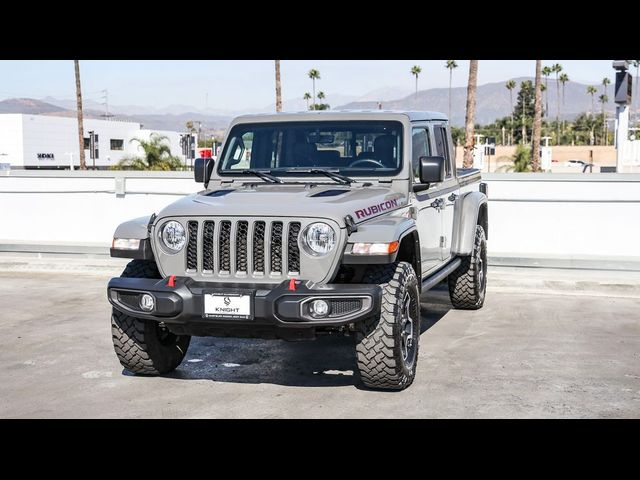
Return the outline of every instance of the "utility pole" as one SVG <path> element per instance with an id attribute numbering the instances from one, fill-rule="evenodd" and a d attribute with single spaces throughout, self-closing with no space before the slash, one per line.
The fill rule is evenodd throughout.
<path id="1" fill-rule="evenodd" d="M 617 60 L 613 62 L 613 68 L 616 69 L 616 77 L 614 93 L 614 100 L 616 104 L 615 136 L 616 158 L 616 172 L 620 173 L 623 167 L 625 149 L 628 135 L 629 123 L 629 105 L 632 100 L 632 79 L 631 75 L 628 71 L 629 63 L 625 60 Z"/>

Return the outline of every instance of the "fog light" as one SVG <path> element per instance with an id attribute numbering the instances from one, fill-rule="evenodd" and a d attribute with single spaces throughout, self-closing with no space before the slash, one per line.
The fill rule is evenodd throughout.
<path id="1" fill-rule="evenodd" d="M 329 304 L 324 300 L 316 300 L 311 303 L 311 313 L 315 316 L 321 317 L 325 317 L 329 312 Z"/>
<path id="2" fill-rule="evenodd" d="M 155 300 L 153 296 L 148 294 L 143 294 L 140 299 L 139 303 L 140 307 L 143 311 L 145 311 L 149 312 L 153 310 L 155 306 Z"/>

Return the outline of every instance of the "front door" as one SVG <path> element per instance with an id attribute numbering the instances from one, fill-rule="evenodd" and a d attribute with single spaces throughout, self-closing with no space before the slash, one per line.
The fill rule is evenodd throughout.
<path id="1" fill-rule="evenodd" d="M 416 125 L 412 130 L 412 163 L 414 175 L 413 184 L 417 202 L 416 208 L 418 217 L 417 222 L 421 248 L 421 267 L 423 276 L 438 267 L 441 263 L 441 248 L 442 225 L 441 210 L 438 205 L 439 199 L 432 194 L 440 187 L 436 185 L 430 185 L 428 189 L 420 182 L 419 173 L 419 157 L 432 155 L 432 146 L 431 133 L 427 125 L 422 126 Z"/>

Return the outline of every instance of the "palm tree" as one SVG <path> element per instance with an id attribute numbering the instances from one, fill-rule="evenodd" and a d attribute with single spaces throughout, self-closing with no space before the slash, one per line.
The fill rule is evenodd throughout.
<path id="1" fill-rule="evenodd" d="M 466 114 L 465 123 L 465 140 L 463 166 L 465 168 L 470 168 L 473 164 L 474 130 L 475 113 L 476 103 L 477 76 L 478 66 L 478 60 L 470 60 L 467 94 Z"/>
<path id="2" fill-rule="evenodd" d="M 83 116 L 81 86 L 79 64 L 79 60 L 74 60 L 76 89 L 77 113 L 79 143 L 79 166 L 80 170 L 86 170 L 85 152 L 84 143 Z"/>
<path id="3" fill-rule="evenodd" d="M 282 104 L 281 81 L 280 60 L 275 60 L 275 77 L 276 99 L 276 111 L 281 113 L 282 109 Z"/>
<path id="4" fill-rule="evenodd" d="M 169 138 L 156 132 L 152 132 L 148 140 L 136 138 L 131 138 L 130 143 L 138 143 L 138 145 L 143 151 L 143 156 L 124 157 L 113 169 L 138 170 L 176 170 L 182 168 L 182 163 L 179 158 L 172 155 L 170 145 L 167 143 Z"/>
<path id="5" fill-rule="evenodd" d="M 563 117 L 562 124 L 562 132 L 564 135 L 565 125 L 564 115 L 565 97 L 565 84 L 569 81 L 569 77 L 566 73 L 562 73 L 559 78 L 559 80 L 562 85 L 562 110 L 563 108 L 562 117 Z"/>
<path id="6" fill-rule="evenodd" d="M 548 103 L 548 78 L 553 72 L 551 67 L 547 66 L 545 66 L 542 70 L 542 74 L 545 78 L 545 82 L 544 91 L 547 91 L 547 93 L 545 93 L 545 116 L 547 116 L 549 111 Z"/>
<path id="7" fill-rule="evenodd" d="M 605 114 L 605 105 L 608 101 L 608 96 L 605 94 L 603 94 L 599 96 L 599 101 L 602 103 L 601 112 L 603 123 L 603 135 L 605 144 L 606 146 L 608 142 L 607 135 L 607 126 Z"/>
<path id="8" fill-rule="evenodd" d="M 326 97 L 325 93 L 323 91 L 319 91 L 317 97 L 321 101 L 325 99 Z M 322 101 L 321 103 L 323 103 Z"/>
<path id="9" fill-rule="evenodd" d="M 511 112 L 510 116 L 511 120 L 510 125 L 510 140 L 509 144 L 512 145 L 514 136 L 513 131 L 513 100 L 512 96 L 513 94 L 513 90 L 516 86 L 516 82 L 513 80 L 508 80 L 505 85 L 509 92 L 510 98 L 510 112 Z"/>
<path id="10" fill-rule="evenodd" d="M 556 117 L 557 137 L 557 145 L 560 141 L 560 126 L 559 122 L 560 110 L 560 90 L 559 75 L 563 68 L 560 64 L 556 63 L 551 68 L 552 72 L 555 73 L 556 78 L 557 94 L 557 113 Z"/>
<path id="11" fill-rule="evenodd" d="M 418 85 L 418 78 L 420 74 L 422 71 L 421 67 L 417 65 L 415 65 L 411 68 L 410 73 L 415 76 L 416 85 L 415 92 L 415 98 L 417 101 Z"/>
<path id="12" fill-rule="evenodd" d="M 311 69 L 308 73 L 308 78 L 312 79 L 313 85 L 313 90 L 312 88 L 313 94 L 313 100 L 312 109 L 316 110 L 315 109 L 315 100 L 316 96 L 315 89 L 315 81 L 321 79 L 319 70 L 315 69 Z"/>
<path id="13" fill-rule="evenodd" d="M 602 81 L 603 89 L 603 93 L 606 97 L 607 93 L 607 87 L 611 82 L 611 81 L 608 77 L 604 77 Z"/>
<path id="14" fill-rule="evenodd" d="M 587 88 L 587 92 L 590 96 L 591 94 L 591 109 L 590 116 L 592 116 L 594 111 L 594 96 L 597 92 L 597 88 L 594 86 L 588 86 Z"/>
<path id="15" fill-rule="evenodd" d="M 312 97 L 310 93 L 306 91 L 303 97 L 303 98 L 306 102 L 307 110 L 309 110 L 309 101 Z"/>
<path id="16" fill-rule="evenodd" d="M 535 172 L 540 170 L 540 151 L 541 129 L 542 100 L 541 95 L 541 73 L 542 69 L 541 60 L 536 60 L 535 89 L 534 116 L 532 139 L 532 170 Z"/>
<path id="17" fill-rule="evenodd" d="M 453 69 L 457 68 L 458 66 L 455 60 L 447 60 L 446 63 L 446 68 L 449 69 L 449 105 L 448 116 L 450 122 L 451 120 L 451 97 L 452 79 L 452 75 Z"/>

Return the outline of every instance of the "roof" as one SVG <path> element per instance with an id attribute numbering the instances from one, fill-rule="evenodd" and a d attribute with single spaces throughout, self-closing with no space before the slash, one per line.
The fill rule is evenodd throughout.
<path id="1" fill-rule="evenodd" d="M 307 111 L 251 114 L 241 115 L 235 119 L 244 122 L 250 119 L 255 119 L 261 121 L 281 121 L 312 120 L 322 116 L 331 117 L 332 120 L 337 119 L 343 116 L 347 117 L 365 117 L 369 119 L 373 116 L 403 116 L 408 117 L 410 121 L 448 120 L 447 115 L 443 113 L 430 111 L 411 111 L 371 109 L 367 110 L 352 110 L 347 109 L 343 110 Z"/>

